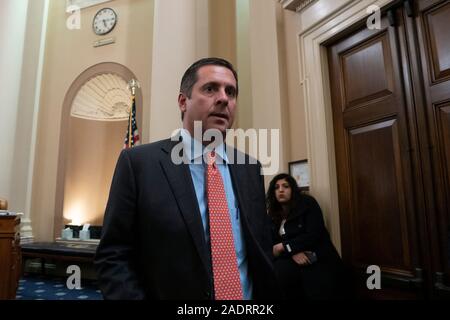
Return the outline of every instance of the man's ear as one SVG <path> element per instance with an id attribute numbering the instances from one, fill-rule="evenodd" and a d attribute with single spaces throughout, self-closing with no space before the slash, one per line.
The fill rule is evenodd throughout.
<path id="1" fill-rule="evenodd" d="M 178 97 L 178 101 L 179 107 L 181 111 L 181 112 L 185 112 L 186 110 L 186 102 L 187 98 L 185 94 L 181 93 L 180 93 Z"/>

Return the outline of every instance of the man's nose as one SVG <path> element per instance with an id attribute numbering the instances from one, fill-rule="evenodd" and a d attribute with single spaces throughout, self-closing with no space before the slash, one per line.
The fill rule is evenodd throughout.
<path id="1" fill-rule="evenodd" d="M 229 98 L 225 91 L 225 89 L 219 89 L 217 93 L 217 97 L 216 104 L 218 105 L 222 105 L 227 106 L 228 104 Z"/>

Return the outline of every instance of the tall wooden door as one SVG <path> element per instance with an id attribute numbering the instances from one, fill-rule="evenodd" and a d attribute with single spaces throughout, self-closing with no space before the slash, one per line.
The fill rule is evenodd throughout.
<path id="1" fill-rule="evenodd" d="M 424 0 L 418 2 L 417 9 L 418 13 L 414 21 L 408 21 L 407 29 L 412 33 L 415 27 L 417 31 L 417 42 L 411 44 L 418 48 L 419 63 L 424 90 L 423 94 L 424 98 L 417 102 L 418 123 L 422 128 L 420 138 L 421 138 L 423 169 L 426 174 L 426 178 L 424 182 L 427 208 L 427 215 L 429 239 L 432 262 L 432 272 L 430 279 L 433 285 L 433 297 L 450 297 L 450 173 L 450 1 Z"/>
<path id="2" fill-rule="evenodd" d="M 414 101 L 411 93 L 414 88 L 410 73 L 411 58 L 408 52 L 408 45 L 405 23 L 407 17 L 403 8 L 390 10 L 390 17 L 383 15 L 380 30 L 369 30 L 364 23 L 358 30 L 328 45 L 328 50 L 338 181 L 342 247 L 343 260 L 352 268 L 359 295 L 386 298 L 421 298 L 427 294 L 424 279 L 428 278 L 429 262 L 427 243 L 422 240 L 428 237 L 425 214 L 425 200 L 422 179 L 421 161 Z M 382 290 L 368 290 L 366 283 L 368 276 L 365 269 L 370 265 L 380 266 L 382 273 Z"/>

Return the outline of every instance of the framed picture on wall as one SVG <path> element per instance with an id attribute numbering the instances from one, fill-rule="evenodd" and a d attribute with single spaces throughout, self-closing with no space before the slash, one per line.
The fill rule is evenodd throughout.
<path id="1" fill-rule="evenodd" d="M 302 191 L 309 191 L 310 179 L 308 160 L 304 159 L 305 160 L 301 160 L 290 162 L 288 163 L 289 167 L 289 174 L 293 176 L 297 183 L 297 184 Z"/>

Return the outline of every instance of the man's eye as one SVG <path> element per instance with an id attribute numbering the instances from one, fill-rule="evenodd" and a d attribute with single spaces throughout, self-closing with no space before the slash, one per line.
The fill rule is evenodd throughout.
<path id="1" fill-rule="evenodd" d="M 206 88 L 205 86 L 205 91 L 209 93 L 212 92 L 213 92 L 213 87 L 211 86 L 207 86 Z"/>
<path id="2" fill-rule="evenodd" d="M 235 97 L 236 95 L 236 90 L 233 88 L 228 88 L 227 87 L 226 92 L 228 96 Z"/>

